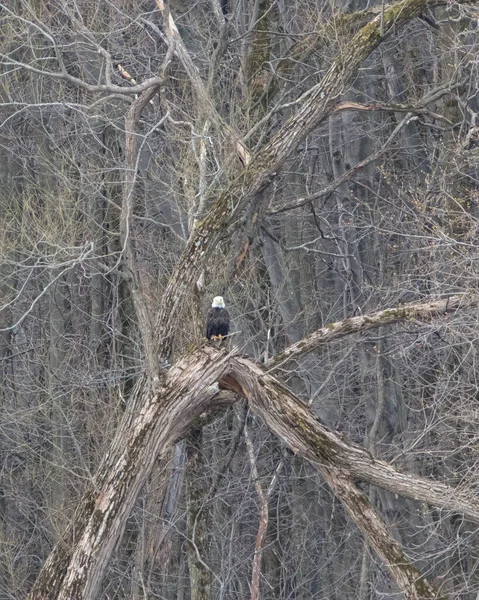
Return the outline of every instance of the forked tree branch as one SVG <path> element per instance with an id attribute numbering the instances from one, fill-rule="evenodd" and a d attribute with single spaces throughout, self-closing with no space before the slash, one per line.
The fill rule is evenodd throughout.
<path id="1" fill-rule="evenodd" d="M 250 159 L 250 153 L 238 134 L 222 117 L 218 112 L 210 95 L 201 78 L 200 72 L 189 55 L 179 31 L 170 10 L 166 8 L 163 0 L 154 0 L 163 17 L 164 25 L 169 42 L 175 49 L 175 53 L 181 62 L 189 78 L 198 100 L 207 118 L 217 127 L 224 131 L 243 164 L 247 164 Z M 155 25 L 149 21 L 145 21 L 149 26 L 156 29 Z"/>
<path id="2" fill-rule="evenodd" d="M 419 111 L 426 111 L 426 113 L 432 115 L 425 107 L 429 104 L 436 101 L 456 88 L 465 84 L 466 80 L 465 77 L 458 82 L 447 84 L 429 92 L 414 106 L 410 106 L 408 111 L 405 105 L 394 105 L 390 104 L 384 105 L 365 106 L 357 103 L 347 102 L 336 106 L 333 111 L 335 113 L 348 109 L 359 110 L 379 110 L 379 106 L 384 109 L 407 113 L 403 119 L 399 122 L 384 144 L 380 148 L 345 172 L 334 181 L 315 193 L 272 207 L 267 213 L 272 215 L 299 208 L 321 198 L 328 196 L 344 183 L 352 179 L 361 170 L 386 154 L 391 148 L 391 142 L 395 139 L 402 129 L 409 121 L 413 114 L 423 114 Z M 433 115 L 438 119 L 444 118 L 440 115 Z"/>
<path id="3" fill-rule="evenodd" d="M 84 496 L 62 541 L 56 545 L 46 562 L 30 594 L 30 599 L 71 600 L 94 598 L 99 590 L 104 572 L 136 499 L 158 455 L 163 453 L 188 430 L 194 419 L 215 405 L 216 397 L 213 384 L 218 381 L 246 397 L 252 408 L 291 449 L 302 454 L 319 469 L 327 469 L 330 475 L 336 472 L 347 480 L 360 479 L 405 496 L 462 514 L 469 520 L 479 523 L 479 502 L 468 492 L 429 480 L 401 473 L 386 463 L 376 460 L 362 448 L 349 444 L 321 425 L 303 403 L 278 381 L 251 362 L 206 347 L 178 362 L 165 375 L 160 385 L 147 376 L 140 377 L 120 428 L 94 479 L 94 485 Z M 212 210 L 198 225 L 169 282 L 160 304 L 157 339 L 161 358 L 168 357 L 181 308 L 209 257 L 255 196 L 270 180 L 304 138 L 331 114 L 338 98 L 361 63 L 386 37 L 427 8 L 444 4 L 443 0 L 400 0 L 360 30 L 318 84 L 298 99 L 296 112 L 236 178 L 230 187 L 214 198 Z M 364 316 L 362 323 L 335 324 L 336 337 L 386 324 L 381 318 L 373 325 Z M 153 78 L 133 88 L 89 86 L 90 91 L 119 91 L 132 94 L 161 83 L 161 78 Z M 314 347 L 326 337 L 324 332 L 300 348 L 292 350 L 284 358 L 289 360 Z M 421 593 L 415 582 L 407 583 L 411 589 L 396 579 L 407 594 Z M 365 527 L 371 545 L 377 548 L 382 534 L 378 531 L 379 541 Z M 406 312 L 401 315 L 395 314 L 389 322 L 418 317 Z M 76 79 L 61 73 L 47 74 L 80 85 Z M 348 494 L 336 483 L 348 507 Z M 394 563 L 398 554 L 389 556 Z"/>

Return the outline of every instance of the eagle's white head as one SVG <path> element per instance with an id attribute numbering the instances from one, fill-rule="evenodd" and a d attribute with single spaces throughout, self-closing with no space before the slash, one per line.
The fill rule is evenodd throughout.
<path id="1" fill-rule="evenodd" d="M 212 308 L 225 308 L 225 305 L 223 297 L 219 296 L 214 298 L 212 304 Z"/>

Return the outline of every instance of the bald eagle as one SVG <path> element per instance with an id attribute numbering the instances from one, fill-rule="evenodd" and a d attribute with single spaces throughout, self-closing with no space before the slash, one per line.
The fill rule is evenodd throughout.
<path id="1" fill-rule="evenodd" d="M 220 296 L 213 298 L 212 306 L 207 315 L 207 323 L 206 336 L 208 340 L 221 340 L 228 335 L 229 330 L 230 318 L 229 314 L 225 307 L 224 299 Z"/>

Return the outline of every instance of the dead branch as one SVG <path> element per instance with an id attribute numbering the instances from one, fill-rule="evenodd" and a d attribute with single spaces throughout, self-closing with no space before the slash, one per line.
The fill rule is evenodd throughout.
<path id="1" fill-rule="evenodd" d="M 381 326 L 400 322 L 427 321 L 442 314 L 455 312 L 470 307 L 477 306 L 479 302 L 479 296 L 457 295 L 452 297 L 418 303 L 403 304 L 397 307 L 385 309 L 372 314 L 353 317 L 337 322 L 329 324 L 296 343 L 291 345 L 282 352 L 269 360 L 267 364 L 271 373 L 287 362 L 312 351 L 322 345 L 345 336 L 364 332 Z"/>
<path id="2" fill-rule="evenodd" d="M 241 161 L 244 165 L 248 164 L 250 157 L 250 153 L 240 138 L 239 134 L 224 120 L 218 112 L 202 80 L 198 69 L 191 58 L 185 46 L 170 10 L 166 8 L 163 0 L 155 0 L 158 8 L 163 16 L 166 34 L 170 44 L 174 45 L 175 53 L 181 62 L 189 78 L 198 99 L 209 120 L 225 132 Z M 151 27 L 156 29 L 155 25 L 148 21 L 144 21 Z"/>

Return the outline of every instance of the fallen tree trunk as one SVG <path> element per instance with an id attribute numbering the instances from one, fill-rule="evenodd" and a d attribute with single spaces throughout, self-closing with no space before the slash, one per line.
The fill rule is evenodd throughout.
<path id="1" fill-rule="evenodd" d="M 302 455 L 314 466 L 319 469 L 325 467 L 338 469 L 349 477 L 361 480 L 402 496 L 462 515 L 467 519 L 479 525 L 479 502 L 475 494 L 470 491 L 453 488 L 444 483 L 401 472 L 388 463 L 378 459 L 365 449 L 346 440 L 320 423 L 312 411 L 275 378 L 267 374 L 258 366 L 244 358 L 230 359 L 230 372 L 220 380 L 220 385 L 227 389 L 233 390 L 247 398 L 253 411 L 262 418 L 271 430 L 294 452 Z"/>

